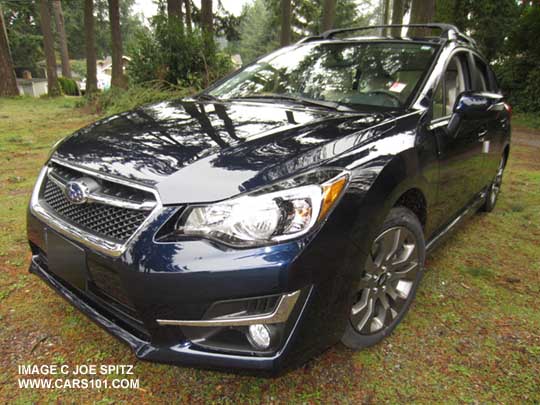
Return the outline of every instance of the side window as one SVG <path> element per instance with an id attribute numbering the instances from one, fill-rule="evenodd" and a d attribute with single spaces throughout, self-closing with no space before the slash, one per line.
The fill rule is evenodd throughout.
<path id="1" fill-rule="evenodd" d="M 483 60 L 481 60 L 478 56 L 474 55 L 473 56 L 475 67 L 474 71 L 475 73 L 475 80 L 473 80 L 473 91 L 487 91 L 491 92 L 496 91 L 493 81 L 493 75 L 490 69 Z"/>
<path id="2" fill-rule="evenodd" d="M 462 54 L 456 54 L 450 61 L 439 83 L 434 95 L 433 102 L 433 119 L 445 117 L 451 114 L 456 99 L 460 93 L 466 90 L 466 86 L 464 66 L 464 59 Z"/>

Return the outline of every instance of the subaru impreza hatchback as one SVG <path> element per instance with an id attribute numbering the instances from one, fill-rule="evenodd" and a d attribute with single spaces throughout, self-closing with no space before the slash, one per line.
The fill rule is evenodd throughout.
<path id="1" fill-rule="evenodd" d="M 299 364 L 339 341 L 356 350 L 374 344 L 392 332 L 409 308 L 422 277 L 425 254 L 462 219 L 479 208 L 489 212 L 495 206 L 509 152 L 510 109 L 501 96 L 494 75 L 472 41 L 451 25 L 409 26 L 409 36 L 351 36 L 368 28 L 333 30 L 269 54 L 219 82 L 192 98 L 147 105 L 99 121 L 58 142 L 38 177 L 28 212 L 28 236 L 32 253 L 31 270 L 65 298 L 116 337 L 129 344 L 139 359 L 197 366 L 276 371 Z M 440 35 L 425 35 L 426 29 L 437 29 Z"/>

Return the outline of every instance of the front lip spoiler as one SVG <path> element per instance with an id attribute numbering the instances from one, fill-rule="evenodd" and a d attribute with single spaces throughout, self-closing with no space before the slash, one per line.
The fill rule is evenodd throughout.
<path id="1" fill-rule="evenodd" d="M 161 347 L 156 346 L 135 336 L 103 315 L 75 293 L 61 283 L 40 266 L 37 256 L 33 256 L 31 262 L 29 271 L 42 279 L 54 290 L 98 325 L 118 339 L 130 346 L 137 358 L 143 360 L 164 363 L 206 368 L 217 368 L 231 370 L 235 368 L 256 371 L 265 371 L 274 372 L 281 368 L 282 364 L 281 358 L 289 348 L 292 339 L 298 329 L 301 320 L 313 292 L 313 286 L 310 287 L 294 325 L 282 349 L 270 357 L 243 356 L 203 351 L 198 349 L 189 341 L 182 341 L 173 346 Z"/>

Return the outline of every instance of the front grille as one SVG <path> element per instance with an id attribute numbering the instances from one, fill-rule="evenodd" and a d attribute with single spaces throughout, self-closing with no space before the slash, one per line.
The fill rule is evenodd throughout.
<path id="1" fill-rule="evenodd" d="M 126 242 L 144 222 L 150 213 L 148 210 L 127 208 L 95 202 L 88 202 L 81 204 L 75 204 L 68 200 L 63 189 L 56 183 L 46 176 L 41 191 L 41 200 L 43 205 L 57 216 L 74 226 L 103 238 L 122 243 Z M 101 180 L 96 178 L 95 180 L 100 182 L 102 194 L 114 188 L 116 192 L 107 195 L 117 196 L 121 193 L 122 197 L 129 196 L 131 201 L 147 201 L 149 192 Z M 77 171 L 55 165 L 52 170 L 56 178 L 62 178 L 66 180 L 76 179 Z M 78 177 L 90 177 L 86 174 L 80 173 Z M 67 172 L 71 175 L 66 176 Z"/>

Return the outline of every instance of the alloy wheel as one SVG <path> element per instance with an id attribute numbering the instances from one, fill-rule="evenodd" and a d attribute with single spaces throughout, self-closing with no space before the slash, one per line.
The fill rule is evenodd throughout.
<path id="1" fill-rule="evenodd" d="M 352 325 L 360 334 L 367 335 L 379 332 L 384 328 L 389 326 L 399 315 L 404 307 L 416 281 L 419 268 L 419 252 L 416 239 L 413 233 L 403 226 L 396 226 L 386 230 L 376 238 L 366 262 L 365 273 L 358 286 L 357 300 L 352 307 L 350 317 Z"/>

